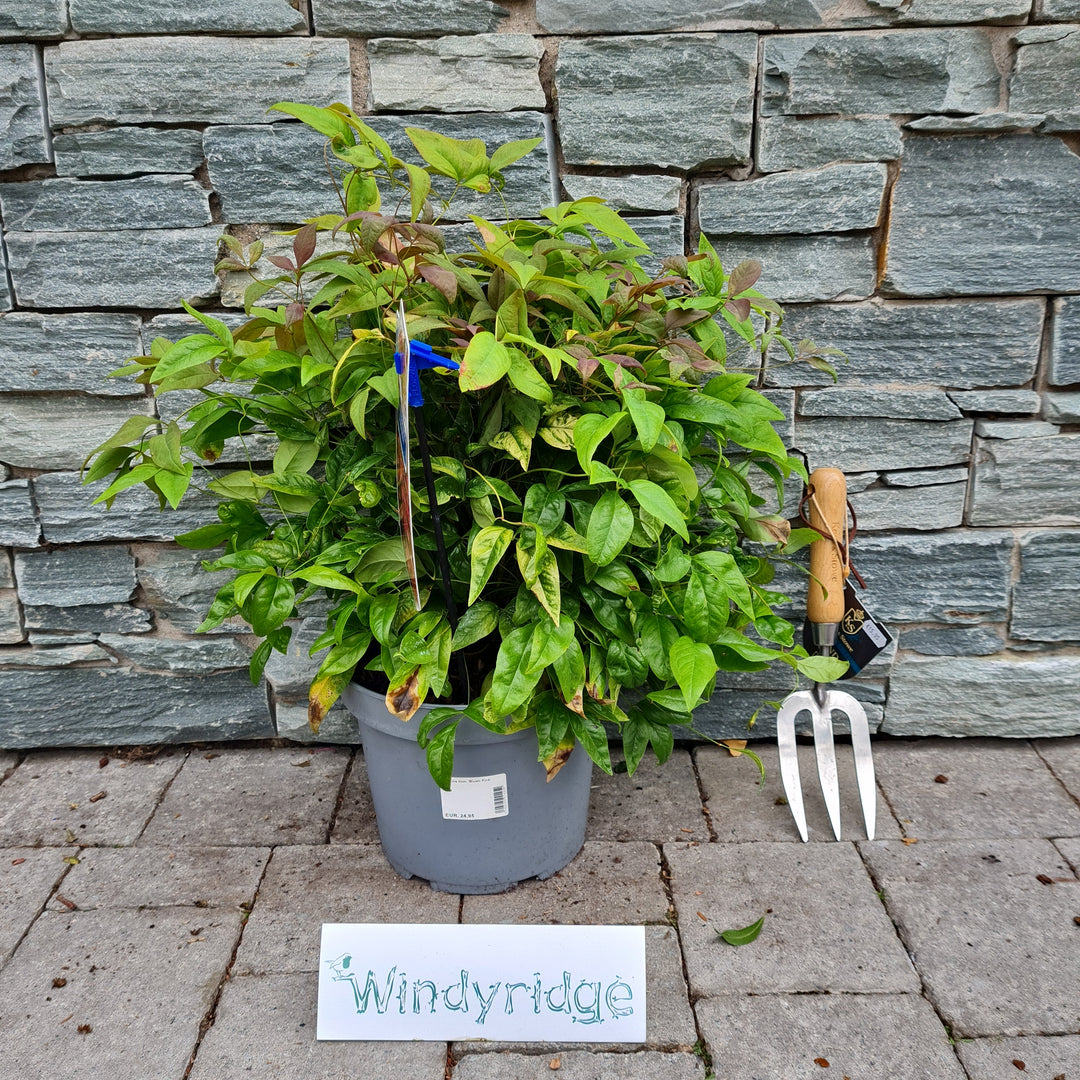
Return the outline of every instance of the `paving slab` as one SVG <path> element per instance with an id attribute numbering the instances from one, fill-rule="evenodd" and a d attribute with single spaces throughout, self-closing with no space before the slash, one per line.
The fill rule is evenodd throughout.
<path id="1" fill-rule="evenodd" d="M 649 926 L 645 928 L 646 948 L 646 1039 L 644 1044 L 608 1044 L 590 1041 L 591 1051 L 627 1052 L 636 1049 L 690 1049 L 698 1038 L 683 971 L 677 930 L 671 926 Z M 456 1059 L 470 1053 L 509 1052 L 558 1054 L 561 1044 L 534 1042 L 486 1042 L 479 1040 L 454 1042 L 450 1050 Z"/>
<path id="2" fill-rule="evenodd" d="M 1038 753 L 1069 792 L 1074 799 L 1080 800 L 1080 738 L 1044 739 L 1036 740 L 1033 745 Z"/>
<path id="3" fill-rule="evenodd" d="M 935 1006 L 957 1036 L 1075 1033 L 1080 1027 L 1080 998 L 1076 991 L 1076 972 L 1080 967 L 1080 933 L 1073 919 L 1080 911 L 1080 882 L 1052 843 L 1039 839 L 975 839 L 863 844 L 862 851 Z"/>
<path id="4" fill-rule="evenodd" d="M 766 771 L 765 783 L 761 786 L 759 772 L 747 757 L 733 757 L 728 751 L 713 747 L 695 748 L 694 755 L 713 829 L 718 841 L 802 842 L 786 801 L 780 776 L 778 751 L 775 743 L 755 743 L 750 747 L 761 759 Z M 821 793 L 812 743 L 799 743 L 797 749 L 804 803 L 810 842 L 835 841 Z M 850 744 L 836 743 L 836 756 L 841 805 L 841 835 L 849 840 L 866 836 Z M 881 794 L 876 792 L 876 838 L 899 839 L 902 833 Z"/>
<path id="5" fill-rule="evenodd" d="M 917 740 L 877 740 L 874 751 L 878 782 L 907 836 L 922 839 L 993 837 L 1043 837 L 1080 835 L 1080 810 L 1028 742 L 1007 740 L 925 738 Z"/>
<path id="6" fill-rule="evenodd" d="M 15 768 L 18 763 L 18 755 L 11 752 L 0 752 L 0 782 L 2 782 Z"/>
<path id="7" fill-rule="evenodd" d="M 169 789 L 140 842 L 155 845 L 268 845 L 324 842 L 351 751 L 341 748 L 222 748 L 213 752 L 193 752 Z"/>
<path id="8" fill-rule="evenodd" d="M 819 1080 L 823 1077 L 884 1078 L 891 1080 L 966 1080 L 949 1043 L 947 1034 L 929 1003 L 917 994 L 893 995 L 811 995 L 726 996 L 701 1002 L 697 1008 L 703 1036 L 711 1054 L 715 1075 L 726 1080 L 759 1080 L 766 1077 L 787 1080 Z"/>
<path id="9" fill-rule="evenodd" d="M 458 1062 L 452 1073 L 453 1080 L 566 1080 L 654 1080 L 658 1077 L 668 1080 L 704 1080 L 705 1068 L 701 1059 L 689 1053 L 638 1052 L 634 1053 L 595 1053 L 578 1050 L 553 1054 L 528 1055 L 508 1052 L 468 1055 Z"/>
<path id="10" fill-rule="evenodd" d="M 444 1080 L 446 1064 L 446 1044 L 441 1042 L 418 1043 L 398 1042 L 316 1042 L 317 975 L 308 973 L 234 977 L 225 986 L 214 1019 L 200 1046 L 189 1080 L 220 1080 L 249 1074 L 310 1080 L 340 1080 L 344 1077 L 377 1078 L 387 1080 Z"/>
<path id="11" fill-rule="evenodd" d="M 1056 839 L 1054 842 L 1055 847 L 1061 852 L 1074 871 L 1080 876 L 1080 839 Z"/>
<path id="12" fill-rule="evenodd" d="M 647 840 L 655 842 L 673 841 L 678 839 L 708 841 L 709 837 L 690 753 L 677 748 L 664 765 L 660 767 L 650 753 L 639 765 L 632 777 L 621 771 L 610 776 L 594 769 L 586 835 L 588 839 L 614 841 Z"/>
<path id="13" fill-rule="evenodd" d="M 83 910 L 98 908 L 153 908 L 194 906 L 198 908 L 238 908 L 252 901 L 270 853 L 266 847 L 180 848 L 136 847 L 87 849 L 64 882 L 64 896 Z"/>
<path id="14" fill-rule="evenodd" d="M 819 992 L 905 993 L 919 990 L 918 978 L 854 846 L 847 843 L 817 844 L 760 843 L 716 844 L 698 847 L 664 846 L 672 874 L 672 888 L 692 995 L 696 998 L 743 992 L 757 994 Z M 719 931 L 747 926 L 764 916 L 765 924 L 758 938 L 750 944 L 733 948 L 718 936 Z"/>
<path id="15" fill-rule="evenodd" d="M 162 793 L 182 765 L 187 751 L 166 751 L 149 760 L 109 760 L 105 768 L 99 765 L 106 755 L 99 751 L 65 751 L 30 752 L 20 767 L 0 787 L 0 843 L 7 845 L 50 846 L 71 844 L 132 846 L 140 835 Z"/>
<path id="16" fill-rule="evenodd" d="M 1059 1036 L 1032 1036 L 1017 1038 L 995 1038 L 957 1041 L 957 1052 L 971 1080 L 1017 1080 L 1018 1076 L 1029 1076 L 1049 1079 L 1064 1076 L 1069 1080 L 1080 1075 L 1080 1034 Z"/>
<path id="17" fill-rule="evenodd" d="M 634 924 L 663 922 L 668 915 L 668 903 L 661 880 L 659 852 L 653 844 L 642 842 L 615 843 L 606 841 L 587 841 L 582 850 L 569 865 L 545 881 L 528 880 L 501 894 L 486 896 L 465 896 L 462 909 L 462 922 L 509 924 Z"/>
<path id="18" fill-rule="evenodd" d="M 70 867 L 62 860 L 75 850 L 59 851 L 52 849 L 0 848 L 0 967 L 7 959 L 48 899 L 52 891 Z"/>
<path id="19" fill-rule="evenodd" d="M 277 847 L 267 868 L 253 910 L 249 916 L 234 967 L 235 974 L 302 973 L 317 971 L 322 922 L 386 923 L 457 923 L 460 897 L 433 891 L 425 881 L 403 879 L 390 867 L 377 845 Z"/>
<path id="20" fill-rule="evenodd" d="M 78 1075 L 89 1077 L 122 1077 L 126 1080 L 163 1080 L 182 1076 L 197 1037 L 200 1023 L 210 1007 L 240 931 L 241 914 L 169 909 L 152 911 L 93 911 L 42 915 L 0 976 L 0 1028 L 5 1032 L 5 1051 L 0 1057 L 0 1080 L 16 1080 L 63 1075 L 63 1062 L 77 1063 Z"/>
<path id="21" fill-rule="evenodd" d="M 380 843 L 365 762 L 361 754 L 356 754 L 343 789 L 337 814 L 330 838 L 330 843 L 359 844 Z"/>

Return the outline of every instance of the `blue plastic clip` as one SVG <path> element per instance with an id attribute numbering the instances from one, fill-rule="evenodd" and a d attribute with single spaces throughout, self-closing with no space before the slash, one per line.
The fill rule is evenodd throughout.
<path id="1" fill-rule="evenodd" d="M 419 375 L 420 370 L 440 367 L 459 371 L 460 366 L 458 362 L 434 353 L 427 344 L 410 339 L 409 406 L 418 408 L 424 404 L 420 386 Z M 394 352 L 395 369 L 400 376 L 402 369 L 402 358 L 400 353 Z"/>

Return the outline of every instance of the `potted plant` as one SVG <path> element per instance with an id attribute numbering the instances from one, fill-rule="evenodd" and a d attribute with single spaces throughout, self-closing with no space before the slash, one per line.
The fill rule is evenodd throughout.
<path id="1" fill-rule="evenodd" d="M 781 310 L 753 288 L 761 267 L 747 261 L 727 272 L 704 237 L 696 256 L 667 258 L 659 276 L 641 267 L 648 250 L 626 221 L 598 199 L 582 199 L 547 209 L 543 221 L 474 221 L 477 233 L 469 249 L 450 253 L 435 210 L 462 187 L 498 195 L 504 170 L 540 140 L 511 143 L 488 153 L 483 143 L 407 129 L 422 166 L 405 160 L 345 105 L 323 109 L 285 103 L 275 106 L 323 133 L 338 164 L 340 207 L 294 231 L 291 254 L 267 256 L 229 236 L 219 270 L 247 272 L 246 323 L 236 331 L 185 304 L 207 332 L 155 343 L 121 372 L 165 394 L 199 389 L 200 401 L 158 432 L 151 417 L 134 417 L 88 458 L 87 482 L 111 478 L 99 502 L 141 482 L 174 508 L 192 485 L 217 496 L 219 521 L 175 538 L 186 547 L 225 550 L 203 563 L 209 573 L 228 575 L 200 629 L 239 615 L 259 640 L 249 667 L 256 682 L 272 650 L 285 651 L 298 605 L 319 592 L 330 600 L 325 629 L 311 650 L 325 653 L 309 694 L 313 731 L 339 696 L 359 715 L 384 848 L 397 868 L 459 891 L 487 891 L 564 866 L 582 845 L 591 763 L 611 772 L 607 733 L 617 731 L 630 774 L 650 745 L 661 763 L 722 670 L 754 670 L 778 660 L 815 674 L 769 588 L 774 562 L 808 539 L 763 506 L 750 481 L 755 471 L 777 487 L 802 465 L 788 455 L 772 424 L 782 413 L 750 385 L 758 372 L 728 370 L 731 353 L 758 363 L 772 343 L 797 354 L 780 332 Z M 397 426 L 401 396 L 394 355 L 403 307 L 407 336 L 457 365 L 423 372 L 423 406 L 414 409 L 412 490 L 398 498 Z M 214 463 L 258 432 L 278 439 L 273 460 L 227 469 Z M 394 761 L 373 760 L 388 744 Z"/>

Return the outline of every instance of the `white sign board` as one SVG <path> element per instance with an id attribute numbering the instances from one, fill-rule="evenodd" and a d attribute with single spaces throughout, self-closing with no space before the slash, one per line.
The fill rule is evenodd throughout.
<path id="1" fill-rule="evenodd" d="M 320 956 L 317 1029 L 318 1040 L 469 1040 L 634 1043 L 645 1042 L 646 1005 L 644 928 L 639 926 L 553 926 L 362 924 L 323 924 Z"/>

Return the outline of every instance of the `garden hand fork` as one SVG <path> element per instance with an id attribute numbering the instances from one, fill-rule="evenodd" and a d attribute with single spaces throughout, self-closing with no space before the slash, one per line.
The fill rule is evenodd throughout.
<path id="1" fill-rule="evenodd" d="M 802 840 L 808 839 L 795 737 L 795 718 L 802 712 L 809 712 L 812 721 L 815 753 L 820 784 L 835 839 L 841 839 L 839 788 L 832 727 L 832 712 L 840 712 L 848 716 L 854 757 L 857 785 L 868 839 L 875 838 L 876 790 L 867 716 L 861 703 L 849 693 L 828 689 L 827 684 L 815 683 L 812 690 L 793 692 L 784 700 L 776 718 L 781 777 L 786 797 Z M 845 611 L 844 582 L 850 570 L 846 542 L 847 511 L 846 482 L 842 471 L 824 467 L 811 473 L 808 489 L 811 526 L 824 537 L 811 545 L 807 617 L 811 625 L 813 643 L 822 655 L 830 655 Z"/>

